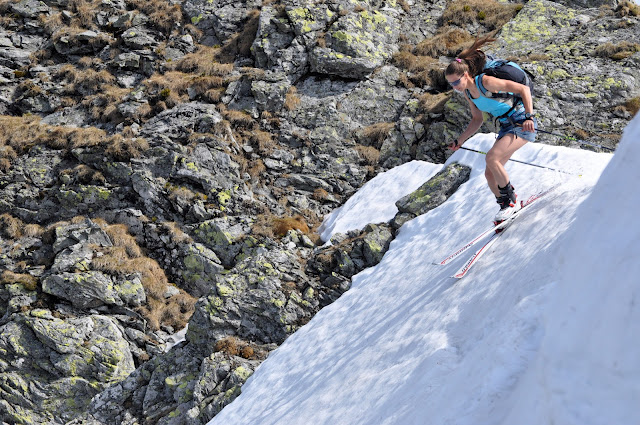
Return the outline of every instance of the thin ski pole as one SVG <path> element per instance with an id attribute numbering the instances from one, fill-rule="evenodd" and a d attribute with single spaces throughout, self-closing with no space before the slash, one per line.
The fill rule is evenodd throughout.
<path id="1" fill-rule="evenodd" d="M 559 137 L 565 140 L 571 141 L 582 144 L 610 151 L 611 152 L 615 152 L 615 149 L 614 149 L 588 141 L 578 139 L 570 136 L 538 129 L 535 131 Z M 522 126 L 519 123 L 518 126 Z"/>
<path id="2" fill-rule="evenodd" d="M 558 172 L 570 175 L 581 177 L 583 175 L 579 174 L 573 173 L 562 170 L 540 165 L 514 159 L 509 159 L 509 161 L 511 161 L 540 168 Z M 485 152 L 461 146 L 460 149 L 462 149 L 473 152 L 485 155 L 487 155 L 487 153 Z"/>

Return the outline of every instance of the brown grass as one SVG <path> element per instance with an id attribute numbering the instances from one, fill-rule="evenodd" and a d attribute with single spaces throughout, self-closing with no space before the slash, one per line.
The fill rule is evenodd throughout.
<path id="1" fill-rule="evenodd" d="M 623 17 L 632 16 L 636 17 L 640 15 L 640 6 L 632 2 L 627 0 L 623 0 L 623 1 L 619 3 L 615 11 L 617 16 L 621 18 Z"/>
<path id="2" fill-rule="evenodd" d="M 127 226 L 123 224 L 114 224 L 109 226 L 104 230 L 110 238 L 113 245 L 115 246 L 124 248 L 129 258 L 138 258 L 142 256 L 142 251 L 138 245 L 135 238 L 129 234 L 129 230 Z"/>
<path id="3" fill-rule="evenodd" d="M 62 27 L 53 33 L 51 37 L 53 41 L 58 41 L 63 37 L 67 38 L 68 45 L 81 45 L 85 43 L 84 41 L 80 41 L 78 37 L 81 33 L 85 32 L 87 28 L 96 28 L 92 25 L 78 25 L 74 26 L 66 26 Z M 91 39 L 88 44 L 96 51 L 108 44 L 112 40 L 104 33 L 98 33 L 97 37 Z"/>
<path id="4" fill-rule="evenodd" d="M 627 100 L 624 104 L 625 109 L 631 113 L 631 115 L 635 116 L 638 112 L 640 109 L 640 97 L 637 97 Z"/>
<path id="5" fill-rule="evenodd" d="M 469 32 L 463 29 L 454 27 L 447 26 L 440 29 L 436 35 L 419 43 L 414 50 L 414 53 L 419 56 L 427 56 L 436 58 L 442 55 L 447 56 L 454 56 L 473 42 L 474 38 Z"/>
<path id="6" fill-rule="evenodd" d="M 296 109 L 300 104 L 301 102 L 300 98 L 297 94 L 297 90 L 295 86 L 291 86 L 286 94 L 284 106 L 288 111 L 292 111 Z"/>
<path id="7" fill-rule="evenodd" d="M 362 145 L 375 147 L 376 149 L 380 149 L 384 141 L 388 136 L 390 132 L 395 126 L 395 122 L 383 122 L 371 125 L 364 128 L 361 133 L 364 144 Z"/>
<path id="8" fill-rule="evenodd" d="M 15 155 L 23 155 L 36 145 L 44 145 L 54 149 L 69 149 L 85 147 L 98 147 L 105 148 L 104 152 L 116 160 L 126 161 L 139 155 L 148 148 L 148 143 L 143 138 L 125 138 L 119 134 L 108 136 L 105 131 L 94 127 L 82 128 L 77 128 L 58 126 L 51 126 L 40 123 L 40 118 L 35 116 L 12 117 L 8 116 L 0 116 L 0 146 L 8 146 L 14 151 Z"/>
<path id="9" fill-rule="evenodd" d="M 62 13 L 49 14 L 51 15 L 41 14 L 38 16 L 38 20 L 40 27 L 44 29 L 46 33 L 50 35 L 64 26 L 64 23 L 62 17 Z"/>
<path id="10" fill-rule="evenodd" d="M 125 0 L 125 3 L 130 7 L 141 11 L 149 17 L 149 21 L 154 27 L 167 35 L 171 33 L 171 30 L 182 22 L 182 13 L 180 5 L 162 0 Z"/>
<path id="11" fill-rule="evenodd" d="M 594 52 L 594 56 L 609 58 L 615 60 L 621 60 L 626 58 L 634 54 L 640 50 L 640 44 L 626 41 L 621 42 L 616 44 L 610 43 L 606 43 L 597 47 Z"/>
<path id="12" fill-rule="evenodd" d="M 257 352 L 250 344 L 232 336 L 230 336 L 217 341 L 214 350 L 217 352 L 222 352 L 228 355 L 233 356 L 239 356 L 246 359 L 256 359 Z"/>
<path id="13" fill-rule="evenodd" d="M 212 47 L 201 45 L 196 52 L 188 54 L 183 57 L 170 66 L 174 69 L 187 73 L 191 73 L 204 76 L 212 76 L 227 77 L 233 70 L 233 64 L 222 64 L 217 61 L 220 49 Z"/>
<path id="14" fill-rule="evenodd" d="M 75 13 L 73 24 L 85 28 L 95 28 L 96 26 L 94 22 L 95 15 L 98 10 L 99 1 L 75 0 L 70 0 L 68 6 L 71 11 Z"/>
<path id="15" fill-rule="evenodd" d="M 375 166 L 377 165 L 380 157 L 380 151 L 374 147 L 370 146 L 356 145 L 355 149 L 356 149 L 361 158 L 365 160 L 366 164 Z"/>
<path id="16" fill-rule="evenodd" d="M 24 236 L 29 237 L 40 237 L 44 233 L 44 229 L 40 225 L 36 224 L 29 224 L 25 226 L 24 231 Z"/>
<path id="17" fill-rule="evenodd" d="M 446 103 L 449 99 L 450 95 L 446 93 L 439 93 L 434 95 L 429 93 L 424 93 L 418 97 L 420 108 L 422 112 L 427 114 L 434 113 L 440 113 L 444 112 L 444 107 Z"/>
<path id="18" fill-rule="evenodd" d="M 399 67 L 407 70 L 412 74 L 407 76 L 411 84 L 419 86 L 439 84 L 439 80 L 444 79 L 443 75 L 443 66 L 438 60 L 428 56 L 417 56 L 409 51 L 404 50 L 397 53 L 393 56 L 394 63 Z M 406 82 L 402 83 L 407 86 Z"/>
<path id="19" fill-rule="evenodd" d="M 34 291 L 37 289 L 39 281 L 37 278 L 28 274 L 20 274 L 5 270 L 0 276 L 0 283 L 5 284 L 21 284 L 26 290 L 30 291 Z"/>
<path id="20" fill-rule="evenodd" d="M 411 9 L 411 7 L 408 2 L 407 0 L 399 0 L 398 3 L 404 11 L 406 13 L 410 13 Z"/>
<path id="21" fill-rule="evenodd" d="M 172 241 L 179 244 L 184 243 L 189 243 L 194 240 L 186 233 L 182 230 L 176 222 L 163 222 L 162 227 L 167 230 L 170 236 Z"/>
<path id="22" fill-rule="evenodd" d="M 4 172 L 8 172 L 11 168 L 11 161 L 6 158 L 0 158 L 0 171 Z"/>
<path id="23" fill-rule="evenodd" d="M 106 85 L 101 88 L 100 92 L 94 95 L 88 96 L 82 101 L 82 104 L 91 111 L 92 118 L 103 122 L 114 121 L 118 119 L 119 113 L 117 110 L 117 104 L 121 102 L 132 90 L 112 85 Z"/>
<path id="24" fill-rule="evenodd" d="M 247 171 L 252 178 L 253 179 L 255 179 L 262 174 L 267 171 L 267 169 L 264 163 L 261 159 L 258 159 L 251 161 L 248 171 Z"/>
<path id="25" fill-rule="evenodd" d="M 111 274 L 122 276 L 135 273 L 140 273 L 143 287 L 147 296 L 147 304 L 139 309 L 153 330 L 159 329 L 161 325 L 168 325 L 177 330 L 185 326 L 194 310 L 196 299 L 182 290 L 177 294 L 168 299 L 164 298 L 165 290 L 170 284 L 163 270 L 155 260 L 144 256 L 134 237 L 128 234 L 127 226 L 121 224 L 107 225 L 102 221 L 96 220 L 105 230 L 114 245 L 113 247 L 95 247 L 103 255 L 95 257 L 92 261 L 92 268 Z"/>
<path id="26" fill-rule="evenodd" d="M 242 111 L 236 110 L 226 110 L 223 114 L 226 120 L 227 120 L 235 127 L 250 129 L 254 127 L 255 122 L 251 116 L 247 113 Z"/>
<path id="27" fill-rule="evenodd" d="M 268 155 L 272 153 L 278 145 L 273 139 L 273 137 L 271 133 L 259 130 L 257 130 L 252 132 L 251 137 L 251 142 L 257 146 L 258 150 L 261 154 Z"/>
<path id="28" fill-rule="evenodd" d="M 224 63 L 233 63 L 240 56 L 249 57 L 251 53 L 250 49 L 257 32 L 259 21 L 260 11 L 256 9 L 248 12 L 247 20 L 242 27 L 241 31 L 230 38 L 221 48 L 217 56 L 218 60 Z"/>
<path id="29" fill-rule="evenodd" d="M 10 239 L 18 239 L 23 236 L 22 230 L 25 224 L 18 218 L 16 218 L 7 213 L 3 213 L 5 214 L 0 215 L 0 230 L 4 236 Z"/>
<path id="30" fill-rule="evenodd" d="M 513 18 L 522 8 L 521 4 L 501 3 L 495 0 L 454 0 L 448 4 L 440 19 L 441 25 L 454 25 L 464 27 L 470 24 L 480 24 L 490 31 L 497 30 Z"/>
<path id="31" fill-rule="evenodd" d="M 329 194 L 326 190 L 321 188 L 316 188 L 318 189 L 315 189 L 312 195 L 312 198 L 319 201 L 325 200 L 329 198 Z"/>
<path id="32" fill-rule="evenodd" d="M 60 174 L 65 174 L 70 176 L 78 182 L 82 184 L 105 184 L 106 180 L 102 173 L 84 164 L 80 164 L 72 169 L 63 170 Z"/>
<path id="33" fill-rule="evenodd" d="M 275 235 L 281 237 L 287 234 L 288 230 L 300 230 L 301 232 L 306 234 L 309 233 L 309 228 L 304 218 L 300 215 L 297 215 L 293 217 L 281 218 L 275 218 L 273 221 L 273 231 Z"/>
<path id="34" fill-rule="evenodd" d="M 142 138 L 127 139 L 119 135 L 115 135 L 110 138 L 109 145 L 104 152 L 117 161 L 128 161 L 133 158 L 139 158 L 143 152 L 149 148 L 148 142 Z"/>

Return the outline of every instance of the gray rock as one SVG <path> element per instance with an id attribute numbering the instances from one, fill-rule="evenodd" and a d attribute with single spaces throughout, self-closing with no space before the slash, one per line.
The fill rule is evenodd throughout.
<path id="1" fill-rule="evenodd" d="M 42 285 L 43 292 L 59 297 L 68 301 L 75 307 L 82 309 L 98 307 L 102 305 L 122 305 L 123 303 L 114 287 L 114 284 L 111 278 L 103 273 L 95 271 L 80 273 L 70 273 L 66 272 L 49 276 L 43 280 Z"/>
<path id="2" fill-rule="evenodd" d="M 415 191 L 397 201 L 396 205 L 400 213 L 410 213 L 416 216 L 421 215 L 440 205 L 454 193 L 460 185 L 468 180 L 470 175 L 471 170 L 469 167 L 456 163 L 452 163 L 434 176 Z"/>
<path id="3" fill-rule="evenodd" d="M 220 122 L 222 118 L 213 105 L 197 103 L 186 103 L 165 111 L 159 114 L 145 123 L 141 130 L 141 134 L 152 138 L 156 135 L 162 135 L 174 139 L 184 139 L 189 136 L 192 132 L 200 132 L 205 133 L 211 130 L 214 125 Z"/>

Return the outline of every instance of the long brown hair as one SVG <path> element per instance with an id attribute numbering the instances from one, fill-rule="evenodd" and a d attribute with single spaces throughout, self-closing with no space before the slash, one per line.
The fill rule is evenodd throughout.
<path id="1" fill-rule="evenodd" d="M 468 48 L 462 51 L 446 68 L 445 75 L 460 75 L 467 71 L 472 77 L 480 74 L 486 63 L 486 57 L 483 51 L 479 50 L 479 48 L 488 43 L 495 41 L 497 39 L 493 38 L 492 39 L 491 34 L 481 38 L 477 38 L 473 44 Z"/>

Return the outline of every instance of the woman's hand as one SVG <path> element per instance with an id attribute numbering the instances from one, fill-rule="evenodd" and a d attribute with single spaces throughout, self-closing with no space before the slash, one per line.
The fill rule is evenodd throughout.
<path id="1" fill-rule="evenodd" d="M 527 119 L 522 123 L 522 127 L 524 131 L 529 132 L 533 132 L 535 131 L 533 119 Z"/>
<path id="2" fill-rule="evenodd" d="M 460 144 L 459 144 L 457 139 L 456 139 L 447 147 L 452 151 L 456 151 L 460 148 Z"/>

